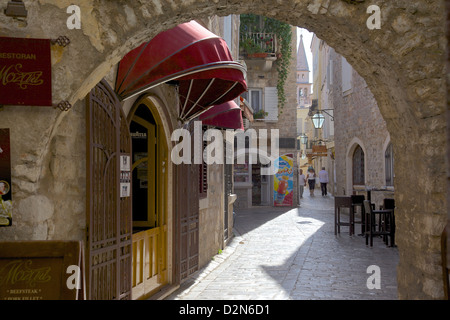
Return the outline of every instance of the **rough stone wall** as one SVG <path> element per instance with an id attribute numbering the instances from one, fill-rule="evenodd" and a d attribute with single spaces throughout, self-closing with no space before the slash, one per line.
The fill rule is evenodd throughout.
<path id="1" fill-rule="evenodd" d="M 13 212 L 13 226 L 1 229 L 0 240 L 50 240 L 54 239 L 77 240 L 83 239 L 85 234 L 85 185 L 86 181 L 85 168 L 85 127 L 84 102 L 79 101 L 71 113 L 64 117 L 53 116 L 61 112 L 50 109 L 44 110 L 28 107 L 22 107 L 18 110 L 13 107 L 6 106 L 0 112 L 0 122 L 7 123 L 0 126 L 11 128 Z M 46 140 L 52 132 L 52 119 L 61 121 L 61 126 L 66 130 L 57 130 L 50 141 Z M 47 121 L 33 114 L 48 114 Z"/>
<path id="2" fill-rule="evenodd" d="M 52 65 L 53 87 L 53 101 L 69 100 L 75 108 L 80 108 L 76 102 L 83 99 L 87 94 L 127 52 L 164 30 L 194 18 L 250 12 L 269 16 L 312 31 L 343 55 L 365 80 L 374 95 L 393 142 L 396 165 L 397 242 L 400 254 L 398 272 L 399 298 L 434 299 L 443 297 L 440 249 L 440 235 L 447 220 L 445 147 L 446 141 L 445 101 L 446 97 L 445 66 L 446 56 L 445 19 L 444 0 L 376 0 L 369 2 L 381 8 L 381 29 L 369 30 L 366 25 L 368 1 L 355 5 L 338 0 L 239 1 L 235 0 L 145 1 L 96 1 L 80 0 L 74 2 L 81 7 L 82 29 L 66 30 L 67 16 L 66 9 L 74 1 L 65 0 L 25 0 L 29 18 L 19 20 L 0 14 L 0 36 L 42 38 L 55 38 L 65 33 L 72 41 L 66 49 L 55 49 Z M 63 209 L 56 206 L 41 174 L 50 162 L 43 161 L 52 155 L 53 138 L 67 128 L 60 124 L 68 123 L 74 110 L 65 113 L 49 108 L 5 106 L 0 112 L 0 128 L 11 128 L 14 215 L 21 216 L 20 202 L 27 200 L 35 206 L 49 198 L 48 211 Z M 6 231 L 2 230 L 0 238 L 8 238 Z M 75 188 L 73 180 L 67 188 Z M 38 225 L 38 221 L 33 219 L 32 224 Z M 410 174 L 413 167 L 416 174 Z M 19 236 L 29 238 L 29 234 Z"/>
<path id="3" fill-rule="evenodd" d="M 353 154 L 355 144 L 360 144 L 365 153 L 364 157 L 365 163 L 365 187 L 380 188 L 385 187 L 384 165 L 385 167 L 385 143 L 389 138 L 389 134 L 387 130 L 386 123 L 382 117 L 374 97 L 364 80 L 356 71 L 352 70 L 352 89 L 347 93 L 342 93 L 342 62 L 341 55 L 333 53 L 331 58 L 334 66 L 333 75 L 333 80 L 332 99 L 334 108 L 335 130 L 335 143 L 337 190 L 340 195 L 346 194 L 347 195 L 353 194 L 354 188 L 351 180 L 352 176 L 348 171 L 351 167 L 351 158 Z"/>
<path id="4" fill-rule="evenodd" d="M 224 245 L 224 200 L 223 196 L 224 192 L 223 173 L 223 165 L 213 164 L 208 166 L 208 185 L 207 198 L 200 200 L 199 225 L 199 266 L 200 268 L 210 262 L 212 257 L 217 254 L 219 249 L 223 249 Z"/>

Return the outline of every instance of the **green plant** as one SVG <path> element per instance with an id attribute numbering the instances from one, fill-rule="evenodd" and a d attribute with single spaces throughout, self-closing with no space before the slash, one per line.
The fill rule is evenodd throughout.
<path id="1" fill-rule="evenodd" d="M 292 30 L 290 25 L 272 18 L 265 17 L 252 14 L 242 14 L 240 17 L 240 39 L 245 39 L 245 34 L 251 32 L 263 32 L 276 34 L 279 51 L 277 54 L 277 65 L 278 77 L 277 86 L 279 106 L 280 114 L 286 102 L 286 97 L 284 88 L 291 64 L 292 54 Z M 251 50 L 253 50 L 251 43 L 243 43 L 243 50 L 247 47 Z"/>
<path id="2" fill-rule="evenodd" d="M 239 44 L 240 46 L 240 50 L 248 54 L 252 54 L 254 53 L 261 52 L 261 48 L 250 38 L 248 38 L 244 40 L 240 40 Z"/>
<path id="3" fill-rule="evenodd" d="M 268 36 L 262 36 L 257 39 L 252 39 L 254 38 L 249 37 L 245 37 L 247 38 L 241 36 L 240 39 L 239 46 L 240 44 L 240 51 L 243 53 L 249 54 L 260 53 L 271 53 L 271 44 L 272 44 L 274 40 L 272 37 Z M 265 47 L 261 47 L 258 43 L 264 43 L 266 45 Z M 259 42 L 257 43 L 256 44 L 256 40 Z"/>
<path id="4" fill-rule="evenodd" d="M 254 113 L 253 114 L 253 118 L 256 119 L 263 119 L 269 114 L 263 110 L 260 110 Z"/>

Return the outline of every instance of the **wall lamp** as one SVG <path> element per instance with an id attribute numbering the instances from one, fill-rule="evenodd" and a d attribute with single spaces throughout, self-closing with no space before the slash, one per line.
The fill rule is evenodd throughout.
<path id="1" fill-rule="evenodd" d="M 15 17 L 22 17 L 26 18 L 27 16 L 27 11 L 23 2 L 24 1 L 18 0 L 13 0 L 8 2 L 7 6 L 4 12 L 6 16 Z"/>
<path id="2" fill-rule="evenodd" d="M 316 110 L 314 116 L 313 114 L 312 119 L 313 125 L 315 129 L 319 129 L 322 128 L 325 118 L 323 114 L 321 113 L 324 113 L 330 116 L 331 117 L 331 121 L 334 121 L 334 116 L 326 111 L 333 110 L 335 109 L 319 109 L 321 110 Z"/>
<path id="3" fill-rule="evenodd" d="M 301 144 L 305 144 L 306 145 L 308 141 L 308 136 L 304 134 L 303 134 L 301 135 L 300 136 L 300 140 Z"/>

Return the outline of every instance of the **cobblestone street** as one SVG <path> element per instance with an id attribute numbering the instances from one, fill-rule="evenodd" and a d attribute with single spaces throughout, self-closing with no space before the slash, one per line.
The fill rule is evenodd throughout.
<path id="1" fill-rule="evenodd" d="M 396 266 L 398 262 L 398 249 L 387 247 L 380 238 L 375 238 L 373 247 L 366 246 L 364 237 L 356 235 L 349 236 L 347 227 L 341 227 L 341 235 L 334 236 L 334 198 L 329 195 L 323 198 L 317 189 L 314 197 L 308 196 L 310 191 L 306 190 L 299 208 L 290 208 L 258 207 L 244 210 L 236 210 L 235 236 L 223 252 L 214 257 L 209 265 L 182 284 L 181 288 L 167 298 L 174 300 L 188 299 L 195 300 L 214 299 L 218 300 L 237 299 L 283 299 L 298 300 L 311 299 L 315 300 L 326 299 L 354 300 L 359 299 L 397 299 Z M 366 282 L 372 273 L 368 273 L 367 268 L 372 265 L 380 266 L 380 289 L 369 289 Z M 360 233 L 360 224 L 355 227 L 356 234 Z"/>

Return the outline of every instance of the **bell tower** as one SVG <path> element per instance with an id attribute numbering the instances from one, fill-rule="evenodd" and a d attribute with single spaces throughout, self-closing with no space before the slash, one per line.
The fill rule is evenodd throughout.
<path id="1" fill-rule="evenodd" d="M 300 108 L 308 107 L 311 105 L 311 101 L 310 96 L 312 83 L 310 83 L 309 78 L 310 71 L 309 66 L 306 55 L 303 39 L 302 33 L 300 36 L 300 40 L 297 52 L 296 80 L 297 86 L 297 106 Z"/>

